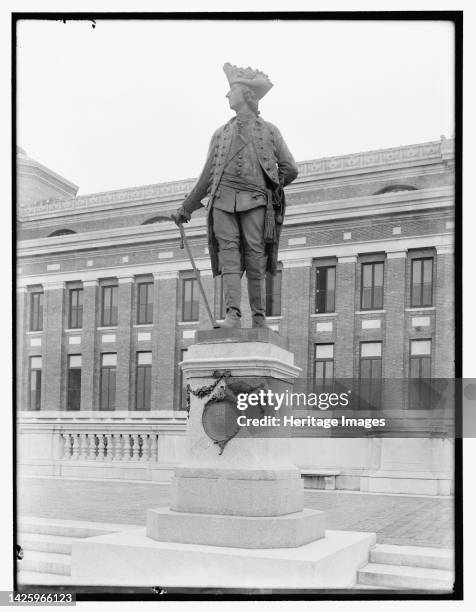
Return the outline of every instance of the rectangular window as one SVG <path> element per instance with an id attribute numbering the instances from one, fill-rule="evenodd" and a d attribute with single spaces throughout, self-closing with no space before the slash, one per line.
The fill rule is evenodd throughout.
<path id="1" fill-rule="evenodd" d="M 368 410 L 380 408 L 381 404 L 382 382 L 382 342 L 361 342 L 360 347 L 359 382 L 359 408 Z"/>
<path id="2" fill-rule="evenodd" d="M 77 328 L 82 328 L 83 308 L 83 289 L 81 288 L 69 289 L 69 322 L 68 324 L 70 329 Z"/>
<path id="3" fill-rule="evenodd" d="M 182 321 L 198 321 L 199 317 L 198 287 L 196 279 L 183 279 L 183 283 L 182 290 L 183 288 L 182 311 Z"/>
<path id="4" fill-rule="evenodd" d="M 332 392 L 334 384 L 334 344 L 315 344 L 314 376 L 315 390 L 316 393 L 327 392 Z"/>
<path id="5" fill-rule="evenodd" d="M 153 321 L 153 282 L 143 282 L 137 284 L 137 324 L 151 324 Z"/>
<path id="6" fill-rule="evenodd" d="M 118 319 L 118 310 L 117 306 L 118 292 L 118 286 L 102 286 L 102 297 L 101 326 L 116 326 Z"/>
<path id="7" fill-rule="evenodd" d="M 100 386 L 100 397 L 99 406 L 100 410 L 115 410 L 116 382 L 117 354 L 113 353 L 103 353 L 101 357 Z"/>
<path id="8" fill-rule="evenodd" d="M 428 258 L 412 259 L 411 266 L 411 307 L 419 307 L 432 306 L 433 298 L 433 258 Z"/>
<path id="9" fill-rule="evenodd" d="M 36 356 L 34 357 L 30 357 L 29 380 L 29 410 L 41 410 L 41 389 L 42 367 L 42 356 Z"/>
<path id="10" fill-rule="evenodd" d="M 67 387 L 67 410 L 80 410 L 81 390 L 81 373 L 82 359 L 81 355 L 69 355 L 68 360 Z"/>
<path id="11" fill-rule="evenodd" d="M 363 263 L 362 266 L 361 293 L 361 310 L 368 310 L 383 309 L 384 262 L 374 262 L 372 263 Z"/>
<path id="12" fill-rule="evenodd" d="M 282 276 L 282 271 L 278 270 L 274 276 L 267 272 L 266 279 L 266 316 L 281 316 L 281 298 Z"/>
<path id="13" fill-rule="evenodd" d="M 152 352 L 137 352 L 136 373 L 136 403 L 135 401 L 136 410 L 151 410 L 151 381 L 152 359 Z"/>
<path id="14" fill-rule="evenodd" d="M 415 340 L 410 341 L 409 379 L 409 409 L 430 409 L 432 402 L 431 373 L 431 339 Z"/>
<path id="15" fill-rule="evenodd" d="M 187 405 L 187 394 L 184 388 L 184 382 L 182 368 L 180 368 L 180 382 L 179 399 L 180 397 L 179 404 L 179 410 L 187 410 L 188 406 Z M 181 362 L 186 358 L 187 348 L 181 350 Z"/>
<path id="16" fill-rule="evenodd" d="M 30 331 L 42 331 L 43 327 L 43 299 L 44 295 L 43 292 L 34 292 L 30 294 Z"/>
<path id="17" fill-rule="evenodd" d="M 315 306 L 315 313 L 329 313 L 335 311 L 335 294 L 336 272 L 336 267 L 334 266 L 316 268 L 316 283 Z"/>

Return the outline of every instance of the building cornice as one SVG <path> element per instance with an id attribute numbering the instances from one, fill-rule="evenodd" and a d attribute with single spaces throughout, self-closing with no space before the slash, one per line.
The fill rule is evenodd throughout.
<path id="1" fill-rule="evenodd" d="M 299 177 L 289 189 L 290 195 L 306 188 L 311 182 L 347 177 L 374 172 L 394 170 L 432 164 L 446 163 L 454 157 L 454 139 L 447 139 L 430 142 L 324 158 L 298 162 Z M 172 204 L 183 199 L 195 184 L 196 179 L 185 180 L 154 184 L 67 198 L 40 201 L 28 206 L 23 206 L 19 209 L 20 221 L 36 218 L 44 218 L 60 214 L 71 214 L 117 207 L 151 204 Z"/>
<path id="2" fill-rule="evenodd" d="M 330 222 L 340 220 L 401 213 L 405 214 L 445 208 L 453 206 L 454 189 L 450 186 L 440 187 L 415 191 L 391 193 L 374 196 L 295 205 L 288 208 L 285 219 L 284 227 L 315 223 Z M 74 252 L 96 248 L 103 248 L 135 244 L 176 240 L 178 235 L 177 229 L 173 221 L 156 224 L 96 230 L 96 231 L 19 241 L 17 253 L 19 258 L 57 253 Z M 192 218 L 186 229 L 189 238 L 203 237 L 206 233 L 206 216 Z"/>

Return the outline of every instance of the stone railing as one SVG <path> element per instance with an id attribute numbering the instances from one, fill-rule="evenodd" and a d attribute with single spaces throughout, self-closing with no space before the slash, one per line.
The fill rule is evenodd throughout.
<path id="1" fill-rule="evenodd" d="M 158 462 L 158 434 L 130 433 L 90 432 L 74 432 L 60 432 L 60 460 L 83 461 L 123 461 Z"/>
<path id="2" fill-rule="evenodd" d="M 25 412 L 18 415 L 17 425 L 18 470 L 21 476 L 48 476 L 82 478 L 105 478 L 167 481 L 172 477 L 174 466 L 182 460 L 185 436 L 186 414 L 168 411 L 133 412 L 113 412 L 99 416 L 96 412 L 79 411 L 75 414 L 57 411 L 41 411 L 34 413 Z"/>

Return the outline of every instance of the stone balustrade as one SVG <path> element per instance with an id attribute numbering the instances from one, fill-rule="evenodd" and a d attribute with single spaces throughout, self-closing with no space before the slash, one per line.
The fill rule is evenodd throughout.
<path id="1" fill-rule="evenodd" d="M 141 412 L 115 411 L 109 414 L 85 411 L 74 413 L 56 411 L 20 412 L 17 420 L 18 470 L 21 476 L 56 476 L 80 478 L 111 478 L 118 479 L 168 481 L 172 477 L 174 467 L 182 459 L 186 417 L 186 412 L 156 411 Z"/>
<path id="2" fill-rule="evenodd" d="M 158 462 L 158 443 L 159 435 L 155 433 L 112 433 L 108 431 L 92 432 L 64 431 L 60 433 L 60 456 L 61 460 L 82 461 L 125 461 Z"/>

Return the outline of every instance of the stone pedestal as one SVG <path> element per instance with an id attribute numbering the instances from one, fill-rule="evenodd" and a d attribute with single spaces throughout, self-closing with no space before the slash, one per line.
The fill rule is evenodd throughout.
<path id="1" fill-rule="evenodd" d="M 283 339 L 269 329 L 244 329 L 197 332 L 197 343 L 188 349 L 186 360 L 181 364 L 185 381 L 190 387 L 190 405 L 184 462 L 175 470 L 171 488 L 171 508 L 156 508 L 148 510 L 146 527 L 74 542 L 72 550 L 72 578 L 79 584 L 261 589 L 314 589 L 351 587 L 356 583 L 357 570 L 368 562 L 369 549 L 375 542 L 375 534 L 324 530 L 324 512 L 304 508 L 303 480 L 290 455 L 291 439 L 278 436 L 272 427 L 253 430 L 236 426 L 238 393 L 265 387 L 275 392 L 292 391 L 292 381 L 301 373 Z M 274 412 L 271 406 L 257 407 L 258 414 Z M 278 415 L 283 416 L 286 411 L 281 408 Z M 223 439 L 223 430 L 231 433 Z M 207 420 L 211 413 L 216 420 Z"/>
<path id="2" fill-rule="evenodd" d="M 232 403 L 237 393 L 265 387 L 274 391 L 292 389 L 292 382 L 301 372 L 294 364 L 294 356 L 286 349 L 284 339 L 268 329 L 251 329 L 229 330 L 198 331 L 197 343 L 189 348 L 186 359 L 181 365 L 185 381 L 190 387 L 190 411 L 187 429 L 185 461 L 176 470 L 171 486 L 171 510 L 149 510 L 147 518 L 147 535 L 156 541 L 162 541 L 249 548 L 277 548 L 301 546 L 324 536 L 324 513 L 314 510 L 304 510 L 303 484 L 299 470 L 291 461 L 289 439 L 276 437 L 276 430 L 270 427 L 259 432 L 242 427 L 222 446 L 207 435 L 203 422 L 205 408 L 215 395 L 232 391 Z M 275 411 L 271 408 L 262 406 L 260 414 Z M 237 412 L 230 417 L 236 420 Z"/>

